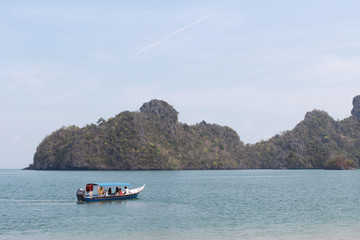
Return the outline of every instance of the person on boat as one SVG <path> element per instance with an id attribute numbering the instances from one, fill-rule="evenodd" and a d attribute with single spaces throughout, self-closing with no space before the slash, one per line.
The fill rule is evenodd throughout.
<path id="1" fill-rule="evenodd" d="M 127 187 L 126 185 L 125 187 L 125 191 L 124 189 L 125 193 L 125 194 L 129 194 L 130 192 L 128 188 Z"/>
<path id="2" fill-rule="evenodd" d="M 90 196 L 94 195 L 93 194 L 92 190 L 93 192 L 93 184 L 87 184 L 86 187 L 86 194 Z"/>
<path id="3" fill-rule="evenodd" d="M 116 195 L 118 195 L 119 189 L 120 188 L 116 187 L 115 194 Z"/>
<path id="4" fill-rule="evenodd" d="M 119 196 L 123 195 L 123 193 L 121 189 L 120 187 L 117 195 L 121 195 Z"/>
<path id="5" fill-rule="evenodd" d="M 112 190 L 110 186 L 108 190 L 108 195 L 110 196 L 112 194 Z"/>
<path id="6" fill-rule="evenodd" d="M 101 197 L 104 193 L 104 188 L 101 186 L 98 187 L 98 192 Z"/>

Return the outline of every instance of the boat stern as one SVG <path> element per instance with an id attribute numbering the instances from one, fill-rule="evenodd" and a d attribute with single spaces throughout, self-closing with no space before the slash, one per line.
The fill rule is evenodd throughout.
<path id="1" fill-rule="evenodd" d="M 85 190 L 81 189 L 83 188 L 78 188 L 76 194 L 78 201 L 84 201 L 85 199 Z"/>

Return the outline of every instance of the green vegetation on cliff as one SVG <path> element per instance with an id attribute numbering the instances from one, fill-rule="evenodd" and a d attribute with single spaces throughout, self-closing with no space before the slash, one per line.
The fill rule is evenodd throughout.
<path id="1" fill-rule="evenodd" d="M 315 110 L 306 114 L 305 119 L 298 124 L 293 130 L 284 132 L 280 135 L 276 135 L 267 141 L 262 141 L 251 146 L 247 146 L 246 157 L 252 164 L 251 168 L 269 168 L 292 169 L 303 169 L 324 168 L 328 162 L 332 160 L 336 156 L 341 156 L 353 161 L 355 165 L 359 162 L 360 156 L 360 124 L 353 116 L 341 121 L 335 121 L 324 111 Z"/>
<path id="2" fill-rule="evenodd" d="M 339 155 L 330 160 L 325 163 L 325 169 L 332 170 L 348 170 L 355 169 L 355 164 L 353 160 L 346 159 L 344 156 Z"/>
<path id="3" fill-rule="evenodd" d="M 192 126 L 178 122 L 178 112 L 165 101 L 153 100 L 141 106 L 140 112 L 133 112 L 125 111 L 108 120 L 100 119 L 97 125 L 93 124 L 80 128 L 73 126 L 61 128 L 45 138 L 38 147 L 34 157 L 34 162 L 29 169 L 221 169 L 238 168 L 240 165 L 238 161 L 240 152 L 244 146 L 235 131 L 229 128 L 203 122 Z"/>
<path id="4" fill-rule="evenodd" d="M 138 112 L 125 111 L 107 120 L 100 118 L 96 125 L 91 124 L 81 128 L 74 126 L 64 127 L 47 136 L 39 145 L 34 156 L 34 163 L 30 165 L 28 169 L 166 169 L 240 169 L 249 168 L 296 169 L 325 168 L 330 169 L 351 169 L 358 165 L 360 158 L 360 96 L 356 96 L 353 102 L 352 116 L 341 121 L 336 121 L 323 111 L 315 110 L 306 114 L 305 119 L 298 124 L 293 130 L 278 134 L 268 140 L 251 145 L 244 145 L 235 131 L 230 128 L 204 122 L 194 125 L 189 125 L 178 122 L 178 112 L 166 102 L 159 100 L 153 100 L 143 105 Z"/>

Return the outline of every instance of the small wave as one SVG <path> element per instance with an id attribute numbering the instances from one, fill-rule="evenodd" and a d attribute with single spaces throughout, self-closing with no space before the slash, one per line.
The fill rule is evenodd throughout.
<path id="1" fill-rule="evenodd" d="M 68 203 L 77 202 L 74 200 L 59 199 L 57 200 L 47 200 L 25 199 L 0 199 L 0 202 L 23 202 L 40 203 Z"/>

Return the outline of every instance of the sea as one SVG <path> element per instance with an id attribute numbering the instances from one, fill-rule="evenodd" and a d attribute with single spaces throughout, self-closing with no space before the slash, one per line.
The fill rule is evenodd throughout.
<path id="1" fill-rule="evenodd" d="M 139 240 L 168 239 L 179 239 L 254 240 L 318 240 L 336 240 L 360 239 L 360 170 L 342 171 L 320 170 L 212 170 L 172 171 L 41 171 L 19 170 L 0 170 L 0 239 L 49 239 L 53 240 L 64 239 L 135 239 Z M 87 203 L 77 201 L 76 190 L 92 182 L 130 182 L 136 187 L 146 184 L 144 191 L 135 199 L 129 200 Z"/>

